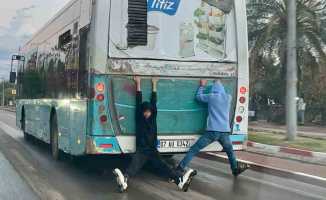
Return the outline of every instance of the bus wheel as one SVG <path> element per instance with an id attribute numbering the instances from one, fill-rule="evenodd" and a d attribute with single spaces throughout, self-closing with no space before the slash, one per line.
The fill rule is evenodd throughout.
<path id="1" fill-rule="evenodd" d="M 52 157 L 56 160 L 59 160 L 60 158 L 60 154 L 58 138 L 58 132 L 57 117 L 55 113 L 54 112 L 51 116 L 50 123 L 50 137 L 51 153 Z"/>
<path id="2" fill-rule="evenodd" d="M 21 129 L 23 132 L 24 138 L 26 141 L 30 141 L 31 137 L 26 131 L 25 129 L 26 125 L 25 114 L 24 113 L 24 109 L 23 112 L 21 120 Z"/>

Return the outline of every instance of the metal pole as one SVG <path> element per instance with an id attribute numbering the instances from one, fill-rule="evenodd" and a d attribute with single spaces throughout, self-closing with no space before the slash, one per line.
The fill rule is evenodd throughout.
<path id="1" fill-rule="evenodd" d="M 4 78 L 0 78 L 2 79 L 2 84 L 3 88 L 2 93 L 2 106 L 5 106 L 5 95 L 4 97 L 5 93 L 5 83 Z"/>
<path id="2" fill-rule="evenodd" d="M 291 141 L 295 140 L 297 135 L 297 105 L 296 101 L 297 95 L 297 84 L 298 80 L 297 73 L 297 52 L 296 48 L 297 36 L 297 29 L 296 24 L 297 26 L 296 15 L 296 0 L 288 0 L 287 3 L 288 14 L 287 18 L 288 22 L 287 47 L 287 73 L 286 104 L 286 111 L 287 133 L 287 139 Z"/>

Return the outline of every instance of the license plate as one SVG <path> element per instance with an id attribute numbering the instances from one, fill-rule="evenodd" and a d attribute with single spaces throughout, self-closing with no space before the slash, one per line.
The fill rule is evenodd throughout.
<path id="1" fill-rule="evenodd" d="M 193 140 L 191 139 L 181 139 L 167 140 L 163 140 L 165 139 L 158 141 L 160 142 L 159 145 L 160 143 L 160 148 L 190 148 L 193 143 Z"/>

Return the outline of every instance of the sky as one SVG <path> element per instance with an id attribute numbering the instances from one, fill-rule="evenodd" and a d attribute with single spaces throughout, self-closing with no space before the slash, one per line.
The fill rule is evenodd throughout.
<path id="1" fill-rule="evenodd" d="M 66 4 L 71 0 L 11 0 L 2 2 L 0 9 L 0 77 L 7 79 L 9 78 L 10 65 L 11 59 L 11 55 L 17 53 L 20 46 L 23 46 L 31 37 L 37 31 Z"/>

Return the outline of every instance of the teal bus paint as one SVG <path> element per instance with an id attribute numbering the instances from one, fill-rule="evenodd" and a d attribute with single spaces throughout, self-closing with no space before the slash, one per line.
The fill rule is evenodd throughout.
<path id="1" fill-rule="evenodd" d="M 249 77 L 247 36 L 245 0 L 226 0 L 222 3 L 218 0 L 178 0 L 172 12 L 167 5 L 159 8 L 152 2 L 147 13 L 136 13 L 141 10 L 128 11 L 128 5 L 132 8 L 133 0 L 72 0 L 21 48 L 20 55 L 25 56 L 25 63 L 20 62 L 17 79 L 16 123 L 25 133 L 26 138 L 33 136 L 51 145 L 52 153 L 57 158 L 57 150 L 76 156 L 88 154 L 112 154 L 133 153 L 135 149 L 135 85 L 132 77 L 137 75 L 142 77 L 142 89 L 145 100 L 149 100 L 151 91 L 151 77 L 159 77 L 158 88 L 158 129 L 159 151 L 168 154 L 187 152 L 189 148 L 205 130 L 207 111 L 206 105 L 198 103 L 195 98 L 199 80 L 204 78 L 209 80 L 209 86 L 216 79 L 220 79 L 227 91 L 233 98 L 230 123 L 233 131 L 230 137 L 236 150 L 243 150 L 247 139 L 248 117 Z M 131 34 L 133 30 L 127 25 L 134 14 L 147 17 L 147 29 L 143 30 L 140 38 Z M 203 151 L 217 151 L 222 150 L 211 145 Z M 207 92 L 211 89 L 208 85 Z"/>

